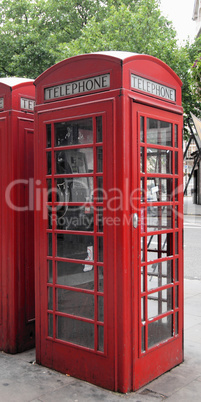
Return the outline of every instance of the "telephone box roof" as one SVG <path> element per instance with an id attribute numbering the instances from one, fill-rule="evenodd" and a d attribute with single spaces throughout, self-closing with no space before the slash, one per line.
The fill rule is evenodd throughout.
<path id="1" fill-rule="evenodd" d="M 0 83 L 1 83 L 8 86 L 12 88 L 12 87 L 22 84 L 34 82 L 32 81 L 34 80 L 30 79 L 17 77 L 6 77 L 4 78 L 0 78 Z"/>
<path id="2" fill-rule="evenodd" d="M 63 69 L 65 70 L 68 65 L 69 69 L 72 63 L 79 63 L 82 59 L 82 61 L 87 60 L 92 60 L 92 59 L 96 60 L 100 59 L 109 61 L 116 64 L 122 65 L 126 65 L 127 63 L 134 62 L 138 60 L 148 60 L 151 62 L 156 63 L 160 65 L 170 73 L 176 80 L 181 86 L 182 84 L 180 79 L 174 71 L 165 63 L 161 60 L 153 56 L 145 54 L 136 53 L 120 51 L 102 51 L 98 52 L 82 54 L 70 57 L 59 62 L 49 68 L 36 78 L 34 84 L 36 85 L 42 80 L 53 72 Z"/>
<path id="3" fill-rule="evenodd" d="M 104 55 L 113 57 L 123 60 L 130 57 L 139 55 L 138 53 L 134 53 L 126 51 L 125 52 L 123 51 L 103 51 L 99 52 L 90 53 L 91 55 L 95 54 L 100 55 Z"/>

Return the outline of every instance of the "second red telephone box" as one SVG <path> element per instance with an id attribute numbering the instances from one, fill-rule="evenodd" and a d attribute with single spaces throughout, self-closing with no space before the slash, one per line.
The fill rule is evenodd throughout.
<path id="1" fill-rule="evenodd" d="M 20 352 L 34 346 L 35 338 L 35 317 L 34 272 L 34 195 L 33 176 L 34 172 L 33 157 L 33 116 L 35 100 L 35 88 L 32 80 L 12 77 L 12 78 L 0 78 L 0 350 L 11 353 Z"/>
<path id="2" fill-rule="evenodd" d="M 182 164 L 182 127 L 181 82 L 175 73 L 163 62 L 150 56 L 118 52 L 108 52 L 74 57 L 57 64 L 42 74 L 36 81 L 35 169 L 36 191 L 35 239 L 36 263 L 36 360 L 41 364 L 112 390 L 124 392 L 135 390 L 181 362 L 183 358 L 183 297 L 182 202 L 183 185 Z"/>

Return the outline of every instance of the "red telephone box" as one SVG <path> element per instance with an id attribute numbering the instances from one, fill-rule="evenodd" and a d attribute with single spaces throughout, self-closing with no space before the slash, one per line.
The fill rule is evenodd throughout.
<path id="1" fill-rule="evenodd" d="M 36 262 L 36 358 L 38 363 L 109 389 L 124 392 L 135 390 L 181 362 L 183 358 L 183 287 L 182 210 L 182 129 L 181 82 L 175 73 L 163 62 L 151 56 L 117 52 L 103 53 L 78 56 L 62 61 L 49 69 L 36 79 L 35 187 L 36 193 L 35 238 Z"/>
<path id="2" fill-rule="evenodd" d="M 34 346 L 35 316 L 34 295 L 34 215 L 33 176 L 34 172 L 33 159 L 33 134 L 35 91 L 33 81 L 21 78 L 0 78 L 0 168 L 1 172 L 0 177 L 0 298 L 0 350 L 11 353 L 20 352 Z"/>

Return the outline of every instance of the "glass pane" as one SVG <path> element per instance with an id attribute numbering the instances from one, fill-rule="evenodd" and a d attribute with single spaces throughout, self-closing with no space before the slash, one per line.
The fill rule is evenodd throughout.
<path id="1" fill-rule="evenodd" d="M 64 146 L 82 144 L 88 144 L 93 143 L 93 128 L 92 119 L 90 118 L 88 119 L 87 119 L 72 121 L 55 123 L 55 146 Z"/>
<path id="2" fill-rule="evenodd" d="M 59 316 L 57 318 L 57 331 L 56 335 L 57 339 L 63 340 L 71 343 L 90 348 L 94 349 L 94 326 L 93 324 L 67 317 Z"/>
<path id="3" fill-rule="evenodd" d="M 56 180 L 56 186 L 54 190 L 56 192 L 57 198 L 57 202 L 66 203 L 70 202 L 74 202 L 75 203 L 80 202 L 84 203 L 92 201 L 93 187 L 93 178 L 91 177 L 75 177 L 71 178 L 60 178 Z"/>
<path id="4" fill-rule="evenodd" d="M 178 241 L 179 238 L 178 233 L 177 231 L 175 234 L 175 254 L 179 254 L 178 253 L 179 246 L 178 243 L 179 239 Z"/>
<path id="5" fill-rule="evenodd" d="M 175 124 L 175 147 L 178 147 L 178 126 L 179 125 Z"/>
<path id="6" fill-rule="evenodd" d="M 98 321 L 103 322 L 104 322 L 104 298 L 102 296 L 98 296 Z"/>
<path id="7" fill-rule="evenodd" d="M 48 256 L 52 256 L 52 234 L 49 233 L 48 236 Z"/>
<path id="8" fill-rule="evenodd" d="M 140 141 L 143 142 L 144 142 L 144 117 L 142 116 L 140 116 Z"/>
<path id="9" fill-rule="evenodd" d="M 147 143 L 154 144 L 170 146 L 172 146 L 172 124 L 170 123 L 154 119 L 148 118 L 147 119 Z"/>
<path id="10" fill-rule="evenodd" d="M 47 175 L 51 175 L 52 171 L 51 158 L 51 152 L 47 152 L 46 156 L 47 154 Z"/>
<path id="11" fill-rule="evenodd" d="M 171 201 L 172 199 L 172 179 L 149 178 L 148 178 L 147 181 L 147 201 L 150 202 L 154 202 Z"/>
<path id="12" fill-rule="evenodd" d="M 178 174 L 178 152 L 175 152 L 175 174 Z"/>
<path id="13" fill-rule="evenodd" d="M 179 292 L 179 286 L 175 286 L 175 307 L 178 308 L 179 306 L 179 301 L 178 303 L 179 298 L 178 300 L 179 295 L 178 290 Z"/>
<path id="14" fill-rule="evenodd" d="M 52 314 L 48 314 L 48 336 L 53 337 L 53 316 Z"/>
<path id="15" fill-rule="evenodd" d="M 98 326 L 98 350 L 104 352 L 104 327 L 102 326 Z"/>
<path id="16" fill-rule="evenodd" d="M 170 260 L 169 261 L 165 261 L 151 264 L 147 266 L 147 286 L 148 290 L 154 289 L 158 287 L 173 283 L 173 262 L 174 261 Z"/>
<path id="17" fill-rule="evenodd" d="M 150 173 L 159 173 L 168 174 L 172 173 L 172 151 L 161 149 L 151 148 L 147 148 L 147 172 Z"/>
<path id="18" fill-rule="evenodd" d="M 141 299 L 141 321 L 144 322 L 145 320 L 145 299 L 143 296 Z"/>
<path id="19" fill-rule="evenodd" d="M 145 261 L 145 238 L 141 237 L 141 260 L 142 262 Z"/>
<path id="20" fill-rule="evenodd" d="M 47 202 L 52 202 L 52 181 L 51 179 L 47 179 Z"/>
<path id="21" fill-rule="evenodd" d="M 175 335 L 178 335 L 178 331 L 179 321 L 179 312 L 176 312 L 175 317 Z"/>
<path id="22" fill-rule="evenodd" d="M 103 209 L 102 207 L 98 207 L 97 210 L 97 231 L 99 232 L 103 232 Z"/>
<path id="23" fill-rule="evenodd" d="M 57 234 L 57 256 L 60 257 L 75 259 L 79 259 L 83 260 L 92 261 L 93 259 L 93 250 L 94 240 L 93 236 L 76 235 L 72 234 Z"/>
<path id="24" fill-rule="evenodd" d="M 50 148 L 51 146 L 51 124 L 47 124 L 46 127 L 46 136 L 47 140 L 46 144 L 47 148 Z"/>
<path id="25" fill-rule="evenodd" d="M 74 174 L 93 173 L 93 148 L 83 148 L 81 149 L 70 149 L 63 151 L 65 150 L 55 152 L 56 174 Z"/>
<path id="26" fill-rule="evenodd" d="M 144 352 L 145 350 L 145 329 L 144 325 L 141 329 L 141 352 Z"/>
<path id="27" fill-rule="evenodd" d="M 102 147 L 98 147 L 97 150 L 97 169 L 96 171 L 100 173 L 104 172 L 103 171 L 103 151 Z"/>
<path id="28" fill-rule="evenodd" d="M 151 206 L 147 208 L 147 231 L 163 230 L 167 228 L 172 228 L 173 222 L 173 215 L 172 206 L 167 206 L 159 207 L 155 206 Z"/>
<path id="29" fill-rule="evenodd" d="M 104 268 L 105 267 L 101 266 L 96 267 L 98 268 L 98 290 L 99 292 L 103 292 L 104 290 Z"/>
<path id="30" fill-rule="evenodd" d="M 178 259 L 175 259 L 175 281 L 178 281 L 179 280 L 178 273 Z"/>
<path id="31" fill-rule="evenodd" d="M 143 147 L 141 147 L 140 150 L 140 171 L 142 172 L 146 171 L 144 169 L 144 155 L 145 151 Z"/>
<path id="32" fill-rule="evenodd" d="M 145 290 L 145 278 L 144 267 L 142 267 L 141 270 L 141 292 L 144 292 Z"/>
<path id="33" fill-rule="evenodd" d="M 149 348 L 172 337 L 173 335 L 173 319 L 172 315 L 169 316 L 149 324 L 148 327 L 148 348 Z"/>
<path id="34" fill-rule="evenodd" d="M 57 284 L 62 285 L 78 288 L 84 289 L 88 289 L 93 290 L 94 288 L 94 274 L 93 265 L 89 265 L 90 269 L 86 272 L 83 271 L 84 267 L 84 265 L 82 264 L 78 264 L 65 261 L 57 261 L 56 266 L 56 273 L 57 271 L 56 282 Z"/>
<path id="35" fill-rule="evenodd" d="M 54 215 L 53 217 L 52 212 L 52 207 L 50 206 L 47 207 L 48 213 L 48 229 L 52 229 L 52 224 Z"/>
<path id="36" fill-rule="evenodd" d="M 52 261 L 48 261 L 48 282 L 51 283 L 53 282 L 53 272 Z"/>
<path id="37" fill-rule="evenodd" d="M 141 178 L 140 183 L 141 197 L 141 202 L 144 202 L 144 197 L 145 199 L 144 194 L 145 196 L 144 191 L 145 193 L 144 186 L 144 178 Z"/>
<path id="38" fill-rule="evenodd" d="M 94 227 L 94 219 L 93 210 L 91 207 L 83 206 L 76 206 L 74 207 L 70 205 L 65 205 L 67 206 L 59 206 L 59 211 L 57 212 L 56 219 L 56 223 L 57 229 L 62 230 L 88 231 L 93 231 Z"/>
<path id="39" fill-rule="evenodd" d="M 96 199 L 95 201 L 99 202 L 103 202 L 104 197 L 103 186 L 103 177 L 97 177 L 97 185 L 96 192 L 95 196 L 96 194 Z"/>
<path id="40" fill-rule="evenodd" d="M 178 179 L 175 179 L 175 200 L 178 201 L 178 195 L 179 191 L 178 184 Z M 182 186 L 182 192 L 183 190 L 183 184 Z"/>
<path id="41" fill-rule="evenodd" d="M 175 206 L 175 227 L 178 228 L 178 206 Z"/>
<path id="42" fill-rule="evenodd" d="M 158 315 L 165 313 L 173 309 L 173 295 L 172 288 L 170 288 L 157 292 L 153 293 L 150 295 L 148 295 L 148 319 L 150 319 L 157 316 Z"/>
<path id="43" fill-rule="evenodd" d="M 153 235 L 147 237 L 147 253 L 148 261 L 152 261 L 156 259 L 163 258 L 167 256 L 172 256 L 173 254 L 173 236 L 172 232 L 167 234 L 163 234 Z"/>
<path id="44" fill-rule="evenodd" d="M 53 310 L 53 289 L 52 287 L 48 287 L 48 310 Z"/>
<path id="45" fill-rule="evenodd" d="M 99 262 L 103 262 L 103 237 L 99 237 L 97 238 L 98 248 L 97 246 L 98 250 L 98 260 Z"/>
<path id="46" fill-rule="evenodd" d="M 94 319 L 94 297 L 93 295 L 80 292 L 77 292 L 66 289 L 64 289 L 58 288 L 60 289 L 56 289 L 56 299 L 57 301 L 56 306 L 56 310 L 60 312 L 91 319 Z"/>
<path id="47" fill-rule="evenodd" d="M 97 118 L 96 116 L 96 142 L 98 143 L 102 142 L 102 116 L 98 116 Z"/>

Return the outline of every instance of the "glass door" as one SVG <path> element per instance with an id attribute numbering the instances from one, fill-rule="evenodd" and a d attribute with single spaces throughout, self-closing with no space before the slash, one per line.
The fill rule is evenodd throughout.
<path id="1" fill-rule="evenodd" d="M 48 337 L 88 348 L 95 351 L 104 352 L 104 270 L 103 247 L 103 153 L 102 127 L 102 116 L 57 122 L 46 126 L 47 134 L 47 147 L 46 151 L 47 165 L 48 207 L 48 225 L 47 229 L 48 243 L 48 288 Z M 94 185 L 98 191 L 94 192 Z"/>
<path id="2" fill-rule="evenodd" d="M 43 159 L 45 163 L 38 166 L 41 173 L 46 195 L 43 211 L 40 215 L 42 232 L 39 236 L 44 239 L 45 248 L 40 253 L 42 259 L 41 282 L 41 362 L 55 369 L 98 384 L 105 383 L 108 387 L 113 388 L 114 377 L 110 377 L 114 371 L 114 351 L 113 342 L 108 340 L 113 332 L 113 273 L 111 269 L 113 258 L 113 251 L 108 252 L 112 238 L 112 228 L 106 229 L 104 224 L 110 211 L 106 208 L 106 200 L 107 189 L 112 186 L 113 168 L 108 169 L 108 165 L 112 152 L 112 136 L 107 134 L 112 132 L 111 105 L 103 102 L 100 110 L 97 105 L 84 106 L 75 112 L 73 108 L 53 113 L 48 113 L 41 118 L 41 125 L 44 129 L 44 137 Z M 80 364 L 84 359 L 86 364 Z M 48 353 L 42 352 L 48 349 Z"/>
<path id="3" fill-rule="evenodd" d="M 139 218 L 138 228 L 134 229 L 134 242 L 137 243 L 138 251 L 134 257 L 134 282 L 137 276 L 136 294 L 139 295 L 135 299 L 138 324 L 135 323 L 137 344 L 137 352 L 135 360 L 141 369 L 149 361 L 149 371 L 146 375 L 146 368 L 140 375 L 140 369 L 134 381 L 139 382 L 144 380 L 140 376 L 145 374 L 149 379 L 154 371 L 159 375 L 160 367 L 163 372 L 169 369 L 169 365 L 175 365 L 178 353 L 178 344 L 182 337 L 182 270 L 183 262 L 182 239 L 182 198 L 183 190 L 181 169 L 182 165 L 181 140 L 181 128 L 179 118 L 172 114 L 141 106 L 139 111 L 135 109 L 138 148 L 137 163 L 138 175 L 133 183 L 138 189 L 137 201 L 133 211 Z M 132 149 L 136 157 L 136 150 Z"/>

